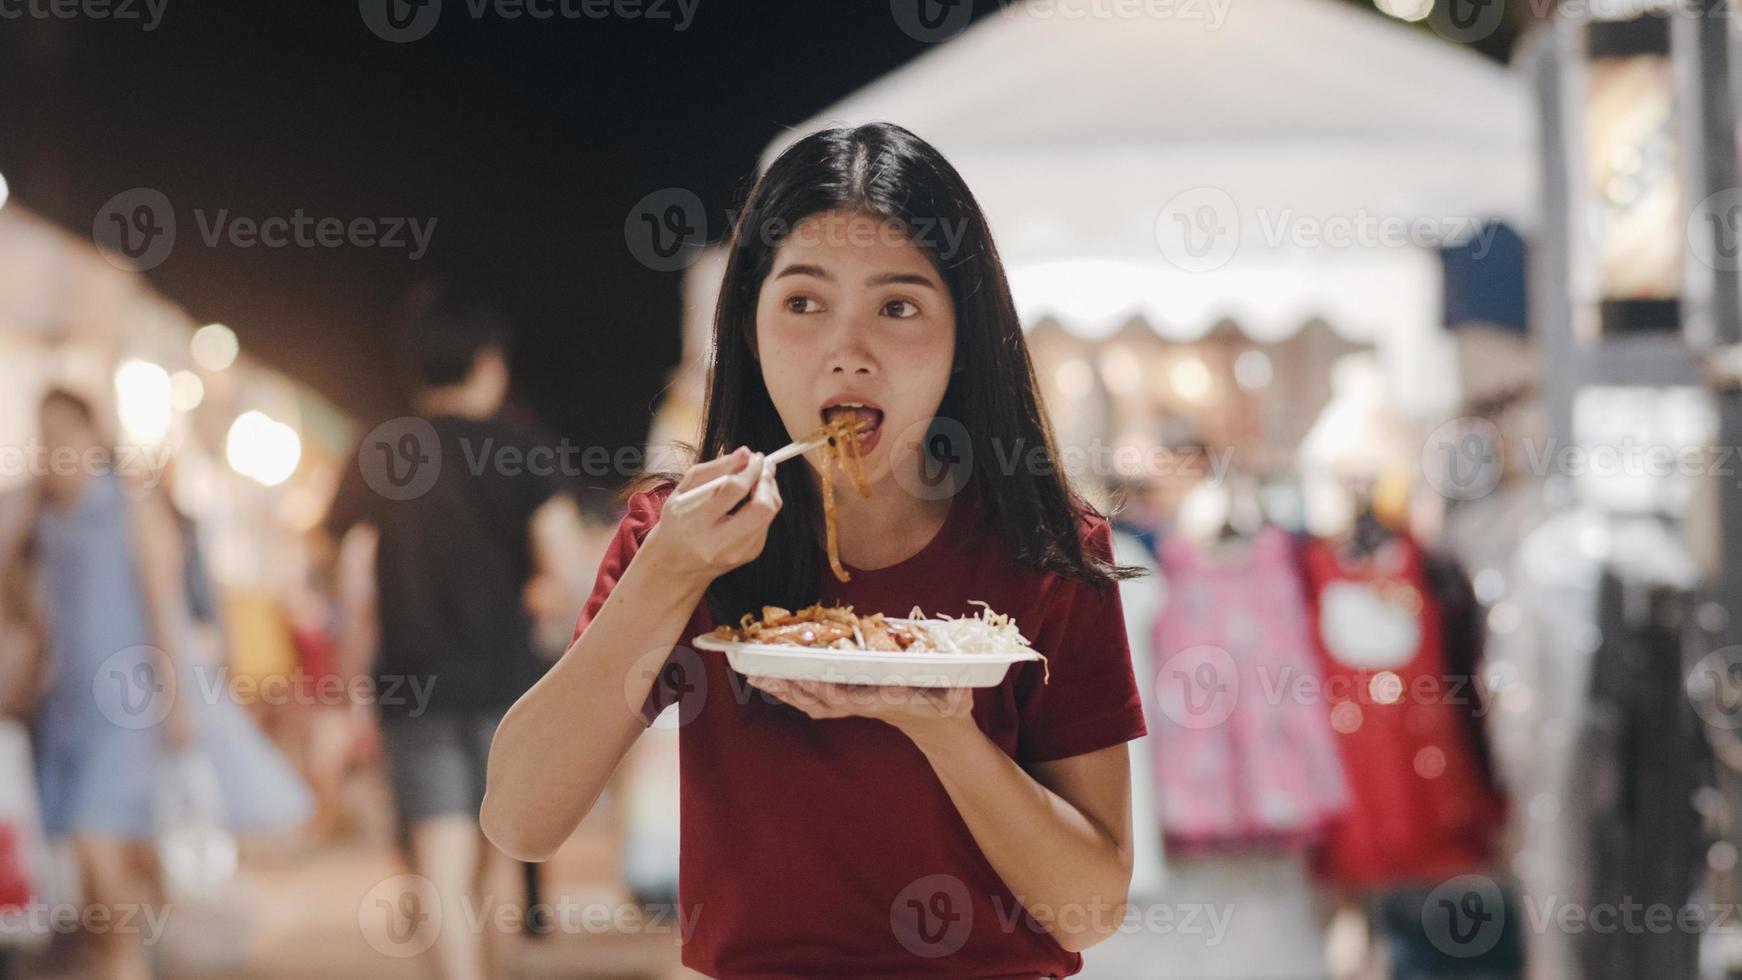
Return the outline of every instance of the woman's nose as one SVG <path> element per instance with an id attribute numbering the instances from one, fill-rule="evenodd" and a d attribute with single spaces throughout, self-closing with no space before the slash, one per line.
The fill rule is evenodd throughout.
<path id="1" fill-rule="evenodd" d="M 862 332 L 849 323 L 835 325 L 834 342 L 828 355 L 827 363 L 832 374 L 841 375 L 872 375 L 876 367 L 875 359 L 863 342 Z"/>

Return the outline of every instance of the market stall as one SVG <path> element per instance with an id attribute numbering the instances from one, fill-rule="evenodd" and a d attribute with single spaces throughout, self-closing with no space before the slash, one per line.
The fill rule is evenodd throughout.
<path id="1" fill-rule="evenodd" d="M 1015 4 L 783 134 L 765 151 L 764 165 L 794 140 L 819 128 L 875 120 L 896 121 L 936 144 L 964 176 L 990 218 L 1024 324 L 1060 335 L 1049 343 L 1036 336 L 1037 364 L 1063 437 L 1142 445 L 1186 439 L 1250 448 L 1255 466 L 1281 466 L 1327 398 L 1331 362 L 1353 349 L 1374 348 L 1390 401 L 1409 420 L 1442 418 L 1458 401 L 1453 344 L 1441 328 L 1443 280 L 1435 249 L 1485 240 L 1496 220 L 1529 232 L 1537 180 L 1528 88 L 1507 70 L 1436 38 L 1329 0 L 1260 0 L 1228 7 L 1219 23 L 1187 17 L 1067 17 L 1050 4 Z M 691 432 L 720 261 L 714 254 L 692 266 L 686 285 L 685 362 L 654 437 Z"/>
<path id="2" fill-rule="evenodd" d="M 349 422 L 314 391 L 242 353 L 233 332 L 221 325 L 202 326 L 119 259 L 113 262 L 91 244 L 11 201 L 0 207 L 0 448 L 0 525 L 7 538 L 23 516 L 24 488 L 46 460 L 37 433 L 37 403 L 49 387 L 66 386 L 91 401 L 113 434 L 115 466 L 138 479 L 166 484 L 178 508 L 192 519 L 234 626 L 245 629 L 256 608 L 274 609 L 305 569 L 302 533 L 317 519 L 339 458 L 349 450 Z M 286 652 L 276 642 L 259 665 L 248 662 L 263 645 L 239 641 L 235 650 L 243 669 L 281 669 Z"/>

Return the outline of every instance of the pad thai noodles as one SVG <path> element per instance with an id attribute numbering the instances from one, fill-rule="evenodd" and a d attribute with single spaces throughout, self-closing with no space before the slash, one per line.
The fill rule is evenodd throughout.
<path id="1" fill-rule="evenodd" d="M 839 559 L 837 519 L 833 488 L 833 470 L 838 466 L 852 481 L 861 497 L 868 498 L 871 492 L 864 473 L 857 432 L 863 424 L 852 412 L 834 419 L 820 428 L 819 434 L 827 433 L 828 441 L 824 448 L 824 458 L 821 470 L 826 551 L 832 572 L 840 582 L 850 581 L 850 576 Z"/>
<path id="2" fill-rule="evenodd" d="M 919 652 L 949 654 L 1000 653 L 1031 646 L 1010 617 L 993 611 L 986 602 L 974 601 L 980 612 L 968 616 L 927 618 L 916 605 L 905 619 L 891 619 L 878 612 L 864 617 L 855 613 L 851 605 L 823 606 L 817 603 L 794 612 L 780 607 L 764 606 L 759 617 L 747 612 L 736 626 L 722 625 L 711 632 L 713 637 L 722 641 L 875 652 Z M 1047 657 L 1039 656 L 1050 675 Z"/>

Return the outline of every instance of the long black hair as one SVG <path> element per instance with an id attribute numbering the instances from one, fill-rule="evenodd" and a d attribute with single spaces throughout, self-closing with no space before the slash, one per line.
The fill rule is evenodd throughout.
<path id="1" fill-rule="evenodd" d="M 956 482 L 941 492 L 974 491 L 990 528 L 1003 536 L 1018 560 L 1035 569 L 1102 586 L 1137 573 L 1085 553 L 1080 520 L 1093 509 L 1074 494 L 1058 468 L 1056 448 L 1040 402 L 1028 348 L 985 217 L 962 178 L 935 148 L 899 125 L 875 123 L 816 132 L 791 145 L 756 180 L 733 226 L 714 323 L 712 365 L 708 375 L 699 456 L 710 459 L 742 445 L 767 453 L 783 446 L 789 438 L 766 388 L 754 348 L 758 297 L 780 243 L 803 219 L 826 212 L 863 213 L 894 227 L 928 256 L 949 289 L 956 312 L 955 370 L 923 445 L 928 469 Z M 776 475 L 784 502 L 759 558 L 714 581 L 708 595 L 715 616 L 730 620 L 765 603 L 797 608 L 817 600 L 823 557 L 821 503 L 803 467 L 782 467 Z M 1038 447 L 1046 465 L 1031 465 Z"/>

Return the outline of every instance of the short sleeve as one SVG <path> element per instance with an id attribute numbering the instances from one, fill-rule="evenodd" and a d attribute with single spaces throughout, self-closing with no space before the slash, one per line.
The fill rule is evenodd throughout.
<path id="1" fill-rule="evenodd" d="M 342 538 L 354 525 L 379 520 L 374 510 L 377 498 L 364 478 L 359 460 L 359 451 L 353 451 L 344 468 L 324 525 L 328 534 L 336 540 Z"/>
<path id="2" fill-rule="evenodd" d="M 1017 691 L 1019 718 L 1017 759 L 1025 763 L 1052 761 L 1084 754 L 1128 742 L 1146 734 L 1139 691 L 1131 661 L 1118 585 L 1098 586 L 1066 579 L 1055 579 L 1053 601 L 1034 638 L 1034 646 L 1048 657 L 1046 681 L 1038 665 L 1031 666 Z M 1085 529 L 1085 550 L 1104 562 L 1111 557 L 1111 532 L 1106 522 L 1097 520 Z"/>
<path id="3" fill-rule="evenodd" d="M 667 491 L 636 492 L 629 500 L 626 512 L 601 561 L 593 589 L 579 616 L 571 643 L 579 639 L 607 600 L 658 519 Z M 678 696 L 678 687 L 670 681 L 673 660 L 669 657 L 656 675 L 653 686 L 641 710 L 644 721 L 650 725 Z M 693 616 L 684 635 L 689 636 L 697 626 Z"/>
<path id="4" fill-rule="evenodd" d="M 523 510 L 529 517 L 548 501 L 559 494 L 572 492 L 572 488 L 563 471 L 560 441 L 548 431 L 540 427 L 532 427 L 524 434 L 521 448 L 526 464 L 516 486 Z"/>

